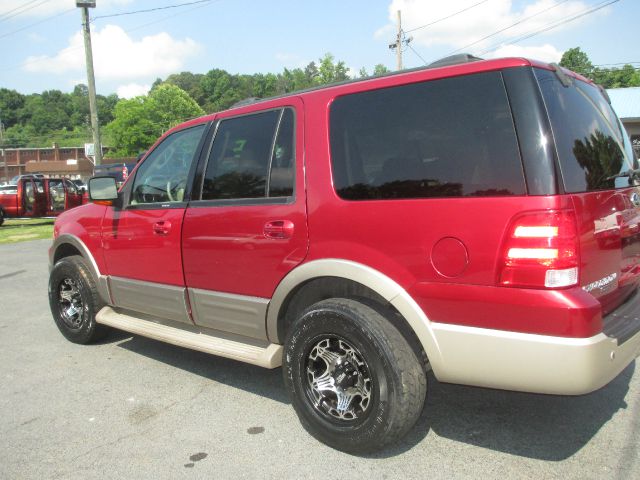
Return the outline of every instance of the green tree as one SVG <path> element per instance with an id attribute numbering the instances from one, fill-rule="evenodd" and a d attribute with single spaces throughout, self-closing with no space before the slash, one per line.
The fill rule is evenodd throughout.
<path id="1" fill-rule="evenodd" d="M 374 67 L 373 75 L 375 76 L 379 76 L 384 75 L 390 73 L 390 71 L 385 65 L 381 64 L 376 64 Z"/>
<path id="2" fill-rule="evenodd" d="M 323 58 L 320 59 L 320 65 L 318 69 L 319 73 L 319 84 L 327 84 L 346 80 L 348 79 L 347 68 L 344 62 L 340 61 L 336 63 L 334 62 L 335 58 L 332 54 L 326 53 Z"/>
<path id="3" fill-rule="evenodd" d="M 204 103 L 205 96 L 201 86 L 201 81 L 204 74 L 194 74 L 190 72 L 181 72 L 181 73 L 169 75 L 165 81 L 165 83 L 169 83 L 177 86 L 189 94 L 189 96 L 195 100 L 200 106 Z"/>
<path id="4" fill-rule="evenodd" d="M 594 67 L 586 53 L 582 51 L 579 47 L 575 47 L 564 52 L 560 61 L 561 66 L 587 77 L 591 77 Z"/>
<path id="5" fill-rule="evenodd" d="M 4 125 L 4 127 L 8 129 L 18 123 L 18 111 L 24 106 L 25 100 L 25 96 L 14 90 L 10 90 L 5 88 L 0 88 L 0 119 Z"/>
<path id="6" fill-rule="evenodd" d="M 202 109 L 186 92 L 175 85 L 164 83 L 155 88 L 148 95 L 117 101 L 114 112 L 114 120 L 107 126 L 106 131 L 114 148 L 110 153 L 111 156 L 131 156 L 149 148 L 162 133 L 181 122 L 205 114 Z"/>
<path id="7" fill-rule="evenodd" d="M 56 130 L 72 128 L 71 113 L 73 112 L 73 108 L 69 94 L 65 94 L 58 90 L 45 91 L 41 94 L 33 94 L 25 97 L 24 106 L 17 111 L 18 118 L 18 122 L 24 125 L 31 125 L 37 134 L 44 134 Z"/>

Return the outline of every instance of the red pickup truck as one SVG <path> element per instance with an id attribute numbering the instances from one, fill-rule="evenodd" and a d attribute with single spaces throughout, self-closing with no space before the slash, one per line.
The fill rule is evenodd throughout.
<path id="1" fill-rule="evenodd" d="M 34 217 L 55 216 L 68 209 L 81 205 L 83 201 L 83 195 L 71 181 L 65 178 L 59 179 L 47 179 L 36 177 L 21 177 L 14 188 L 0 193 L 0 225 L 2 225 L 5 218 L 18 217 Z"/>

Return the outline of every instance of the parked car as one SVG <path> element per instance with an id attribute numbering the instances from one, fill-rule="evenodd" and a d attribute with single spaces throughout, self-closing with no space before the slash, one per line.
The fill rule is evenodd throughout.
<path id="1" fill-rule="evenodd" d="M 73 208 L 82 204 L 82 195 L 71 181 L 65 178 L 57 179 L 46 179 L 35 176 L 24 175 L 17 180 L 17 184 L 0 195 L 0 225 L 4 224 L 4 219 L 9 217 L 36 217 L 55 216 L 68 209 Z"/>
<path id="2" fill-rule="evenodd" d="M 16 194 L 17 192 L 17 185 L 13 185 L 9 184 L 10 185 L 4 185 L 0 186 L 0 194 Z"/>
<path id="3" fill-rule="evenodd" d="M 120 164 L 105 164 L 94 167 L 94 176 L 111 176 L 116 179 L 116 182 L 120 185 L 126 181 L 130 173 L 132 172 L 136 165 L 136 163 L 122 163 Z"/>
<path id="4" fill-rule="evenodd" d="M 640 196 L 638 165 L 623 127 L 597 85 L 558 66 L 514 58 L 482 61 L 460 56 L 429 68 L 306 91 L 254 103 L 186 122 L 161 137 L 118 193 L 114 178 L 92 178 L 88 186 L 93 203 L 61 214 L 56 222 L 50 256 L 49 298 L 53 317 L 62 334 L 77 344 L 95 341 L 113 327 L 166 342 L 270 368 L 282 365 L 285 384 L 302 425 L 321 442 L 348 452 L 373 451 L 398 440 L 411 429 L 425 405 L 428 369 L 442 382 L 539 393 L 576 395 L 594 391 L 611 381 L 640 354 Z"/>

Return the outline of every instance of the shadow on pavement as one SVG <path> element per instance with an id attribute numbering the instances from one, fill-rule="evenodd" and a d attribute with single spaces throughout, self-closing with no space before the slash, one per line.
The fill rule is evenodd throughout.
<path id="1" fill-rule="evenodd" d="M 441 437 L 492 450 L 529 458 L 560 462 L 578 452 L 618 410 L 628 408 L 625 399 L 635 368 L 634 362 L 606 387 L 587 395 L 574 397 L 532 394 L 463 386 L 441 383 L 430 372 L 426 406 L 416 425 L 402 441 L 384 450 L 365 457 L 372 458 L 388 458 L 404 453 L 419 444 L 431 430 Z M 214 381 L 286 404 L 290 404 L 282 378 L 281 369 L 270 370 L 190 350 L 122 332 L 113 332 L 107 341 L 127 339 L 118 345 L 130 351 L 196 374 Z"/>
<path id="2" fill-rule="evenodd" d="M 121 340 L 130 338 L 117 345 L 127 350 L 186 371 L 196 374 L 214 381 L 277 401 L 286 404 L 290 404 L 284 385 L 280 368 L 271 370 L 232 360 L 184 348 L 119 331 L 113 331 L 105 341 L 113 342 L 115 336 L 122 334 Z"/>
<path id="3" fill-rule="evenodd" d="M 635 361 L 607 386 L 591 394 L 580 396 L 559 396 L 522 393 L 439 383 L 430 373 L 426 407 L 416 426 L 407 437 L 405 442 L 373 456 L 379 458 L 394 456 L 407 450 L 425 437 L 429 430 L 440 436 L 456 441 L 496 451 L 529 458 L 551 461 L 559 461 L 567 459 L 584 447 L 599 430 L 618 410 L 628 408 L 625 399 L 635 368 Z"/>

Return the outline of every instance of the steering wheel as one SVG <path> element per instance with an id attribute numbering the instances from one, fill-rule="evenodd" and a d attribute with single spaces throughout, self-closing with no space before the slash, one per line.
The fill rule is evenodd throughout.
<path id="1" fill-rule="evenodd" d="M 183 190 L 186 183 L 186 179 L 181 175 L 175 175 L 167 181 L 166 187 L 166 191 L 169 201 L 173 202 L 182 201 L 182 199 L 177 198 L 179 192 L 182 187 Z"/>

